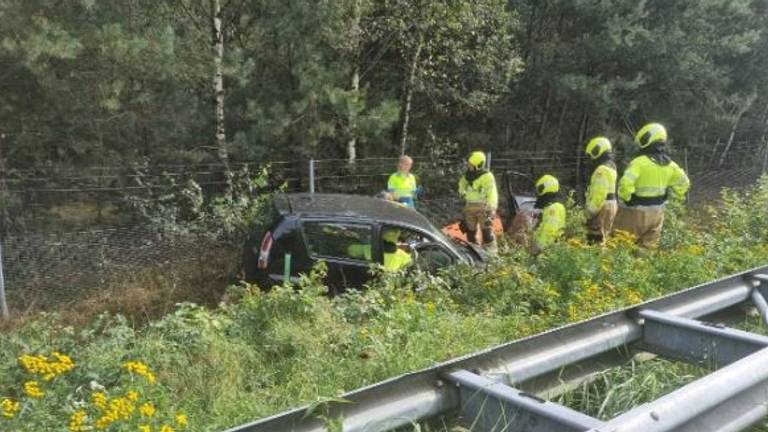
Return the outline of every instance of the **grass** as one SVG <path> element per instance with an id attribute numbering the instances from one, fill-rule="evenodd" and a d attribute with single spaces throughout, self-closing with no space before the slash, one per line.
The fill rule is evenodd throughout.
<path id="1" fill-rule="evenodd" d="M 638 250 L 628 238 L 616 236 L 606 248 L 584 245 L 578 208 L 571 208 L 567 239 L 535 259 L 516 249 L 506 249 L 500 259 L 482 268 L 456 267 L 434 276 L 417 272 L 381 276 L 364 291 L 328 298 L 322 282 L 322 268 L 303 278 L 299 287 L 277 287 L 266 294 L 255 286 L 239 285 L 229 288 L 220 306 L 213 308 L 184 302 L 170 311 L 152 304 L 167 304 L 167 299 L 152 292 L 136 294 L 130 305 L 149 303 L 148 310 L 115 302 L 114 310 L 133 309 L 132 318 L 111 313 L 62 325 L 62 314 L 47 314 L 28 319 L 0 333 L 0 397 L 22 402 L 25 408 L 10 420 L 0 418 L 0 430 L 63 430 L 78 407 L 88 410 L 88 422 L 98 416 L 90 401 L 93 385 L 103 386 L 113 399 L 138 382 L 119 370 L 122 363 L 131 359 L 146 362 L 158 379 L 152 387 L 142 387 L 163 414 L 183 412 L 189 416 L 189 431 L 217 431 L 307 403 L 320 403 L 352 389 L 493 345 L 685 288 L 718 277 L 764 264 L 768 255 L 768 222 L 763 214 L 768 201 L 767 179 L 746 194 L 725 193 L 722 206 L 708 212 L 708 226 L 700 226 L 699 219 L 677 208 L 670 208 L 661 251 Z M 634 376 L 620 370 L 564 401 L 601 415 L 609 415 L 668 389 L 674 368 L 657 367 L 652 378 L 642 378 L 647 365 L 636 364 Z M 77 365 L 70 373 L 42 386 L 47 397 L 32 400 L 20 389 L 31 376 L 19 368 L 16 357 L 23 354 L 50 354 L 54 349 L 71 355 Z M 127 421 L 110 427 L 112 431 L 136 430 L 136 424 Z M 438 424 L 420 430 L 443 430 L 454 426 Z M 176 282 L 168 292 L 183 292 L 185 287 Z M 693 372 L 681 369 L 677 375 L 685 380 Z"/>

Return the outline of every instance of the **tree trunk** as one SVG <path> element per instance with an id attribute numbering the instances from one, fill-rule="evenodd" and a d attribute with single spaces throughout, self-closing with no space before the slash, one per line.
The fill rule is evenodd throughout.
<path id="1" fill-rule="evenodd" d="M 356 103 L 359 100 L 360 66 L 359 52 L 361 32 L 360 27 L 361 15 L 360 0 L 353 1 L 353 18 L 351 35 L 352 41 L 352 45 L 354 50 L 353 59 L 354 65 L 351 80 L 351 89 L 353 93 L 353 98 Z M 348 163 L 355 164 L 357 149 L 356 112 L 350 112 L 348 122 L 349 131 L 350 135 L 347 144 L 347 153 Z"/>
<path id="2" fill-rule="evenodd" d="M 740 122 L 741 116 L 738 116 L 734 121 L 730 132 L 728 140 L 724 149 L 720 157 L 718 164 L 718 168 L 722 167 L 728 153 L 733 143 L 736 131 Z"/>
<path id="3" fill-rule="evenodd" d="M 356 131 L 356 113 L 350 113 L 349 120 L 350 137 L 347 143 L 347 153 L 348 163 L 354 164 L 356 159 L 357 142 Z M 351 89 L 354 93 L 355 101 L 359 96 L 359 92 L 360 70 L 358 65 L 355 65 L 352 76 L 351 85 Z"/>
<path id="4" fill-rule="evenodd" d="M 215 118 L 216 130 L 215 137 L 217 156 L 223 167 L 226 176 L 230 176 L 229 161 L 229 156 L 226 143 L 225 118 L 224 72 L 224 34 L 222 28 L 222 10 L 220 0 L 210 0 L 212 32 L 212 39 L 214 50 L 214 66 L 213 87 L 215 99 Z"/>
<path id="5" fill-rule="evenodd" d="M 405 154 L 410 116 L 411 105 L 416 73 L 418 69 L 418 63 L 423 43 L 421 35 L 414 51 L 409 68 L 408 77 L 404 82 L 400 116 L 400 151 L 401 155 Z"/>

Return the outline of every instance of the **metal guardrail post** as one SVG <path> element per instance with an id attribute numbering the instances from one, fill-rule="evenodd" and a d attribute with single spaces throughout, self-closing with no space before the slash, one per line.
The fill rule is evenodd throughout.
<path id="1" fill-rule="evenodd" d="M 2 247 L 2 242 L 0 242 L 0 318 L 7 321 L 10 317 L 10 315 L 5 292 L 5 282 L 3 270 Z"/>
<path id="2" fill-rule="evenodd" d="M 310 159 L 309 164 L 309 193 L 314 194 L 315 192 L 315 161 L 314 159 Z"/>
<path id="3" fill-rule="evenodd" d="M 491 171 L 492 154 L 493 153 L 489 151 L 490 152 L 487 152 L 486 165 L 485 169 Z"/>

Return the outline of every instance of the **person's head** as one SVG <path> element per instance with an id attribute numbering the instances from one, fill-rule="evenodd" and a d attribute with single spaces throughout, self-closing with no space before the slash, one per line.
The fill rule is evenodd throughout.
<path id="1" fill-rule="evenodd" d="M 585 153 L 593 160 L 595 160 L 603 156 L 603 155 L 610 154 L 612 150 L 611 142 L 607 138 L 602 136 L 598 136 L 590 140 L 587 144 L 585 148 Z"/>
<path id="2" fill-rule="evenodd" d="M 486 157 L 484 153 L 480 151 L 473 151 L 470 155 L 467 161 L 470 169 L 479 169 L 484 166 L 486 161 Z"/>
<path id="3" fill-rule="evenodd" d="M 406 174 L 410 173 L 411 167 L 412 169 L 413 162 L 412 158 L 406 155 L 402 155 L 399 159 L 398 164 L 398 172 L 405 174 Z"/>
<path id="4" fill-rule="evenodd" d="M 635 136 L 635 142 L 639 147 L 641 149 L 650 149 L 648 148 L 663 146 L 667 140 L 667 132 L 665 127 L 658 123 L 649 123 L 642 127 Z"/>
<path id="5" fill-rule="evenodd" d="M 383 242 L 396 244 L 400 236 L 400 230 L 396 228 L 383 228 L 381 236 Z"/>
<path id="6" fill-rule="evenodd" d="M 547 174 L 539 178 L 535 184 L 536 191 L 536 195 L 540 197 L 546 194 L 551 194 L 558 193 L 560 189 L 559 182 L 557 178 L 551 175 Z"/>

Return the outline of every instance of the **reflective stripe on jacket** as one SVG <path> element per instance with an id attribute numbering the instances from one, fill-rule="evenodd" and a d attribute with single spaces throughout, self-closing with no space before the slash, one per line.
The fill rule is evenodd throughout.
<path id="1" fill-rule="evenodd" d="M 620 180 L 618 193 L 621 200 L 629 205 L 659 205 L 665 202 L 668 190 L 671 190 L 674 196 L 682 198 L 689 189 L 690 182 L 685 172 L 673 161 L 666 165 L 659 165 L 646 155 L 642 155 L 632 160 Z"/>
<path id="2" fill-rule="evenodd" d="M 415 207 L 414 199 L 417 189 L 417 184 L 415 176 L 411 173 L 404 175 L 399 172 L 395 173 L 391 174 L 388 180 L 387 189 L 388 192 L 394 193 L 395 198 L 398 202 L 402 203 L 411 208 Z"/>
<path id="3" fill-rule="evenodd" d="M 563 233 L 566 223 L 566 211 L 563 203 L 555 202 L 543 208 L 540 222 L 534 233 L 534 238 L 535 244 L 538 249 L 542 249 L 556 241 Z"/>
<path id="4" fill-rule="evenodd" d="M 482 203 L 486 205 L 489 210 L 495 210 L 498 205 L 498 194 L 495 179 L 492 173 L 486 172 L 474 180 L 470 185 L 465 176 L 462 176 L 459 182 L 459 195 L 464 199 L 466 203 Z"/>
<path id="5" fill-rule="evenodd" d="M 607 198 L 611 194 L 615 194 L 616 188 L 617 174 L 616 169 L 609 165 L 601 164 L 593 171 L 586 195 L 586 208 L 588 213 L 593 215 L 599 212 L 602 208 Z M 615 200 L 615 195 L 613 199 Z"/>

